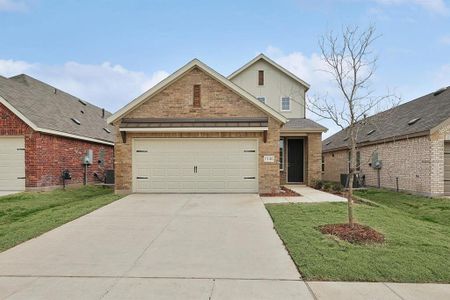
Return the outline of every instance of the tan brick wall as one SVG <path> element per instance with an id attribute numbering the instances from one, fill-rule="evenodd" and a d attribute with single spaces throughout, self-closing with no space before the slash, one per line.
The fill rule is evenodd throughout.
<path id="1" fill-rule="evenodd" d="M 324 159 L 325 168 L 322 174 L 322 179 L 327 181 L 331 181 L 340 182 L 340 174 L 344 173 L 348 173 L 348 152 L 344 150 L 339 151 L 323 153 Z"/>
<path id="2" fill-rule="evenodd" d="M 377 171 L 368 165 L 371 161 L 371 154 L 377 150 L 379 158 L 384 163 L 380 172 L 380 180 L 381 186 L 394 189 L 396 188 L 396 178 L 398 177 L 400 189 L 417 193 L 434 196 L 444 195 L 444 145 L 446 141 L 450 140 L 450 118 L 432 131 L 430 135 L 426 136 L 407 139 L 375 145 L 360 147 L 361 157 L 361 173 L 366 176 L 366 184 L 372 186 L 377 186 L 378 182 L 377 177 Z M 326 180 L 335 181 L 339 181 L 340 174 L 348 172 L 348 151 L 337 151 L 333 152 L 324 153 L 325 161 L 325 171 L 322 177 Z"/>
<path id="3" fill-rule="evenodd" d="M 378 159 L 382 161 L 382 167 L 380 170 L 380 186 L 395 189 L 396 187 L 396 179 L 398 176 L 399 185 L 399 189 L 425 194 L 430 194 L 430 178 L 431 174 L 430 161 L 430 142 L 429 137 L 421 137 L 417 138 L 408 139 L 377 145 L 373 145 L 361 148 L 361 171 L 366 177 L 366 184 L 372 186 L 377 186 L 378 182 L 377 177 L 377 171 L 369 166 L 373 151 L 378 151 Z"/>
<path id="4" fill-rule="evenodd" d="M 320 180 L 322 177 L 322 148 L 321 133 L 310 133 L 307 137 L 307 184 L 310 185 L 316 180 Z"/>
<path id="5" fill-rule="evenodd" d="M 266 114 L 241 97 L 230 90 L 197 68 L 190 71 L 178 80 L 126 115 L 125 118 L 187 118 L 242 117 L 257 117 L 266 116 Z M 116 191 L 120 193 L 128 193 L 132 191 L 132 164 L 131 160 L 132 142 L 133 137 L 164 138 L 259 138 L 259 189 L 261 194 L 279 190 L 279 172 L 277 163 L 279 155 L 278 145 L 280 126 L 280 122 L 269 117 L 269 130 L 266 144 L 263 140 L 263 134 L 259 132 L 247 133 L 228 133 L 224 132 L 210 133 L 128 133 L 126 144 L 122 143 L 122 139 L 119 130 L 119 123 L 116 121 L 115 169 L 116 175 Z M 201 84 L 201 108 L 193 107 L 193 84 Z M 263 155 L 275 155 L 275 163 L 263 163 Z"/>
<path id="6" fill-rule="evenodd" d="M 450 141 L 450 119 L 446 120 L 448 121 L 442 123 L 430 136 L 431 150 L 431 160 L 430 158 L 431 166 L 431 187 L 430 187 L 432 195 L 443 195 L 445 191 L 444 190 L 444 152 L 445 142 Z"/>
<path id="7" fill-rule="evenodd" d="M 378 186 L 377 170 L 368 165 L 372 159 L 372 155 L 376 150 L 378 157 L 382 162 L 382 167 L 380 170 L 380 186 L 393 189 L 396 189 L 396 178 L 398 177 L 400 189 L 428 195 L 432 193 L 431 186 L 431 165 L 432 167 L 431 150 L 432 146 L 429 136 L 407 139 L 375 145 L 364 146 L 359 148 L 361 155 L 361 174 L 365 176 L 366 184 L 370 186 Z M 348 173 L 348 151 L 342 150 L 340 151 L 324 153 L 325 163 L 325 171 L 323 175 L 324 180 L 339 181 L 341 173 Z"/>

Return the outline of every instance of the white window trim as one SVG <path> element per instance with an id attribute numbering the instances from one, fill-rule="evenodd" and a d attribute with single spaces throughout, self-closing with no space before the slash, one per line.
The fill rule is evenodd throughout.
<path id="1" fill-rule="evenodd" d="M 264 104 L 266 104 L 266 97 L 264 96 L 260 96 L 256 98 L 259 99 L 257 100 Z M 263 101 L 259 100 L 262 99 L 263 99 Z"/>
<path id="2" fill-rule="evenodd" d="M 291 97 L 287 96 L 282 96 L 280 99 L 280 111 L 285 112 L 290 112 L 291 110 L 292 103 L 290 102 L 292 102 Z M 282 103 L 283 99 L 284 98 L 288 98 L 289 100 L 289 108 L 288 110 L 284 110 L 283 107 Z"/>

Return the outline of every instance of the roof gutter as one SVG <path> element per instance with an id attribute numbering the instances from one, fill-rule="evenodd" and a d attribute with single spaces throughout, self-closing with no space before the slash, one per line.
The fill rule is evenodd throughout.
<path id="1" fill-rule="evenodd" d="M 93 138 L 85 137 L 68 133 L 63 132 L 49 129 L 37 128 L 35 131 L 53 135 L 55 135 L 69 138 L 81 140 L 91 142 L 108 145 L 110 146 L 114 146 L 114 142 L 108 142 L 106 141 Z"/>
<path id="2" fill-rule="evenodd" d="M 280 133 L 322 133 L 327 131 L 327 129 L 323 128 L 303 128 L 301 129 L 281 129 Z"/>

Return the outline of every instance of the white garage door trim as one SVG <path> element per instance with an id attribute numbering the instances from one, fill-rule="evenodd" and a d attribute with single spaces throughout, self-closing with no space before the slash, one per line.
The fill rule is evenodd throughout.
<path id="1" fill-rule="evenodd" d="M 0 191 L 21 191 L 25 190 L 25 142 L 23 136 L 0 136 Z"/>
<path id="2" fill-rule="evenodd" d="M 259 189 L 259 157 L 258 146 L 259 140 L 256 138 L 134 138 L 132 141 L 132 190 L 136 193 L 257 193 Z M 172 155 L 177 158 L 180 157 L 181 151 L 192 149 L 193 153 L 201 153 L 197 156 L 193 154 L 185 157 L 186 161 L 184 169 L 181 173 L 183 178 L 179 180 L 165 180 L 165 177 L 175 176 L 167 173 L 170 167 L 158 169 L 156 167 L 152 172 L 156 172 L 155 178 L 159 177 L 155 182 L 159 182 L 160 186 L 150 187 L 152 173 L 150 173 L 149 168 L 138 168 L 145 162 L 149 164 L 155 163 L 157 164 L 164 159 L 166 152 L 162 152 L 161 148 L 168 147 L 165 142 L 169 144 L 176 142 L 181 143 L 179 148 Z M 219 147 L 230 149 L 230 153 L 242 146 L 242 155 L 233 156 L 239 162 L 247 163 L 247 168 L 238 168 L 222 169 L 211 166 L 211 158 L 201 154 L 210 153 L 211 147 L 216 149 Z M 151 150 L 145 147 L 145 142 L 154 143 L 154 147 L 160 147 L 160 149 L 156 148 L 156 155 L 150 156 L 157 161 L 151 162 L 145 160 L 145 155 Z M 223 176 L 230 180 L 218 181 L 211 180 L 208 174 L 222 170 L 222 173 L 216 176 Z M 218 156 L 215 162 L 219 165 L 226 165 L 226 151 L 222 156 Z M 210 167 L 204 167 L 198 166 L 197 172 L 192 169 L 198 160 L 201 165 Z M 180 170 L 178 167 L 173 169 L 178 176 Z M 251 147 L 250 151 L 245 151 L 247 147 Z M 182 164 L 184 160 L 181 160 L 177 166 Z M 165 162 L 170 166 L 172 162 Z M 230 141 L 234 144 L 225 144 Z M 138 155 L 142 155 L 140 161 Z M 206 173 L 201 174 L 202 170 Z M 136 143 L 140 149 L 137 149 Z M 248 160 L 244 158 L 248 156 Z"/>

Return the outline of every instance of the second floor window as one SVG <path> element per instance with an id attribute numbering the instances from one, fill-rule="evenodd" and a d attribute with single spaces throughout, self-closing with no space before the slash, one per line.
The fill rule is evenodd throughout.
<path id="1" fill-rule="evenodd" d="M 258 85 L 262 86 L 263 84 L 264 86 L 264 72 L 263 70 L 259 70 L 258 73 Z"/>
<path id="2" fill-rule="evenodd" d="M 265 97 L 260 96 L 262 97 L 257 97 L 257 98 L 260 102 L 265 104 L 266 102 L 266 101 Z"/>
<path id="3" fill-rule="evenodd" d="M 291 110 L 290 103 L 291 105 L 290 97 L 282 97 L 281 100 L 281 110 L 284 111 L 289 111 Z"/>

